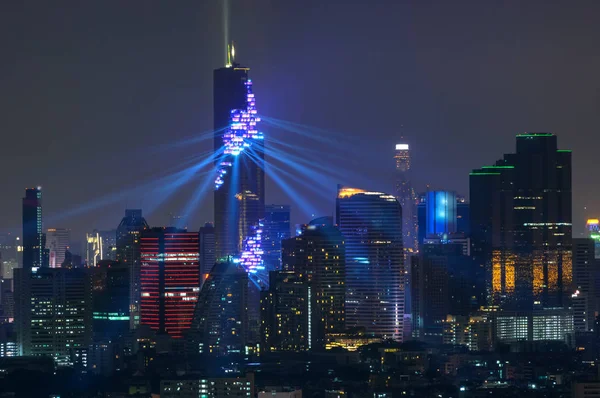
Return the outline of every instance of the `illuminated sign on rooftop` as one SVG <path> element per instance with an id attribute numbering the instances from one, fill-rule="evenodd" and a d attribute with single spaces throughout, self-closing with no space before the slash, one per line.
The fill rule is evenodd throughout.
<path id="1" fill-rule="evenodd" d="M 396 150 L 409 150 L 409 145 L 407 144 L 396 144 Z"/>

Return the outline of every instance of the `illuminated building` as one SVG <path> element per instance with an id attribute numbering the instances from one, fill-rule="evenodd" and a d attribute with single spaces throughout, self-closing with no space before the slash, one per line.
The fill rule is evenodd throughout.
<path id="1" fill-rule="evenodd" d="M 116 260 L 129 266 L 130 272 L 130 314 L 131 318 L 130 327 L 135 328 L 139 323 L 140 314 L 139 313 L 141 293 L 140 286 L 141 259 L 140 248 L 140 234 L 149 228 L 147 223 L 142 214 L 142 210 L 134 209 L 125 209 L 125 215 L 116 230 Z"/>
<path id="2" fill-rule="evenodd" d="M 414 252 L 418 251 L 417 232 L 418 227 L 417 222 L 417 199 L 410 177 L 411 161 L 409 148 L 409 144 L 396 144 L 395 149 L 396 179 L 396 197 L 402 208 L 402 222 L 403 244 L 404 250 L 408 252 Z"/>
<path id="3" fill-rule="evenodd" d="M 215 246 L 215 234 L 214 225 L 211 223 L 207 223 L 199 229 L 199 257 L 201 281 L 201 286 L 208 277 L 209 273 L 216 263 Z"/>
<path id="4" fill-rule="evenodd" d="M 198 298 L 200 287 L 200 281 L 198 257 L 199 250 L 197 233 L 170 227 L 168 228 L 155 228 L 144 231 L 140 238 L 141 265 L 140 282 L 141 297 L 140 308 L 140 324 L 148 325 L 151 329 L 161 333 L 166 333 L 175 338 L 181 338 L 183 332 L 190 327 Z"/>
<path id="5" fill-rule="evenodd" d="M 493 324 L 492 319 L 484 315 L 478 315 L 471 316 L 460 316 L 448 315 L 446 319 L 443 323 L 443 344 L 458 345 L 462 345 L 467 346 L 470 351 L 491 351 L 493 347 Z"/>
<path id="6" fill-rule="evenodd" d="M 86 263 L 88 266 L 95 267 L 100 260 L 116 260 L 117 256 L 116 230 L 102 231 L 95 230 L 90 233 L 86 233 Z M 123 257 L 125 259 L 125 255 L 122 251 Z"/>
<path id="7" fill-rule="evenodd" d="M 35 188 L 28 188 L 22 201 L 23 231 L 23 269 L 29 271 L 44 266 L 44 259 L 45 237 L 42 224 L 42 194 L 41 187 Z"/>
<path id="8" fill-rule="evenodd" d="M 600 259 L 600 219 L 588 219 L 586 223 L 589 238 L 593 239 L 595 243 L 595 258 Z"/>
<path id="9" fill-rule="evenodd" d="M 271 271 L 281 269 L 281 244 L 282 240 L 290 238 L 290 215 L 291 213 L 289 205 L 265 205 L 264 229 L 263 248 L 264 252 L 263 259 L 266 270 Z"/>
<path id="10" fill-rule="evenodd" d="M 5 357 L 15 357 L 19 355 L 18 344 L 17 346 L 16 335 L 14 329 L 14 323 L 9 323 L 0 323 L 0 358 Z"/>
<path id="11" fill-rule="evenodd" d="M 52 268 L 60 267 L 64 261 L 66 252 L 70 245 L 70 229 L 60 228 L 48 228 L 46 235 L 46 247 L 49 251 L 49 266 Z"/>
<path id="12" fill-rule="evenodd" d="M 428 198 L 431 196 L 435 197 L 435 192 L 443 193 L 445 191 L 429 191 L 419 195 L 417 208 L 418 220 L 418 241 L 419 247 L 423 244 L 428 234 L 427 229 L 428 225 L 435 226 L 440 226 L 440 221 L 436 219 L 435 205 L 428 205 Z M 469 237 L 470 231 L 470 219 L 469 204 L 464 197 L 456 195 L 452 192 L 446 192 L 446 195 L 455 196 L 457 205 L 446 210 L 454 213 L 456 216 L 454 220 L 449 221 L 449 226 L 453 226 L 453 233 L 457 233 L 465 237 Z"/>
<path id="13" fill-rule="evenodd" d="M 269 290 L 262 290 L 261 295 L 261 329 L 262 345 L 266 351 L 290 351 L 294 352 L 305 351 L 309 349 L 309 335 L 313 326 L 309 321 L 309 290 L 306 275 L 300 272 L 279 270 L 270 272 Z"/>
<path id="14" fill-rule="evenodd" d="M 215 180 L 214 209 L 216 257 L 221 258 L 230 255 L 238 255 L 243 249 L 244 240 L 263 216 L 265 198 L 263 135 L 256 129 L 260 119 L 257 115 L 254 95 L 252 91 L 252 82 L 248 77 L 249 69 L 233 62 L 232 47 L 230 46 L 229 55 L 230 62 L 224 67 L 215 70 L 213 75 L 214 89 L 213 93 L 214 113 L 214 148 L 216 156 L 217 176 Z"/>
<path id="15" fill-rule="evenodd" d="M 485 271 L 488 296 L 492 304 L 519 310 L 529 310 L 535 307 L 557 307 L 568 306 L 571 293 L 572 270 L 571 239 L 572 234 L 571 199 L 571 151 L 558 149 L 556 135 L 548 133 L 526 133 L 517 135 L 516 153 L 506 155 L 491 166 L 485 166 L 470 173 L 471 243 L 477 271 Z"/>
<path id="16" fill-rule="evenodd" d="M 568 342 L 574 330 L 573 315 L 571 311 L 567 309 L 545 309 L 525 312 L 500 312 L 494 317 L 495 327 L 495 333 L 497 341 L 509 342 L 512 341 L 547 341 L 551 340 Z"/>
<path id="17" fill-rule="evenodd" d="M 95 341 L 108 340 L 113 339 L 119 335 L 129 330 L 129 323 L 130 319 L 129 308 L 129 283 L 130 273 L 127 265 L 114 262 L 110 260 L 101 260 L 96 267 L 90 270 L 91 275 L 93 335 Z"/>
<path id="18" fill-rule="evenodd" d="M 160 397 L 165 398 L 220 398 L 237 397 L 239 398 L 255 396 L 254 373 L 247 373 L 244 375 L 225 377 L 209 377 L 183 378 L 168 380 L 161 380 L 160 385 Z"/>
<path id="19" fill-rule="evenodd" d="M 193 319 L 192 326 L 187 335 L 186 347 L 188 352 L 196 354 L 201 353 L 219 355 L 226 355 L 230 353 L 239 353 L 243 351 L 247 341 L 248 325 L 248 273 L 238 262 L 230 261 L 218 261 L 211 271 L 200 292 Z"/>
<path id="20" fill-rule="evenodd" d="M 15 269 L 15 281 L 17 292 L 15 296 L 15 322 L 20 356 L 48 356 L 53 358 L 58 366 L 73 365 L 72 356 L 75 350 L 87 347 L 91 340 L 91 298 L 89 274 L 85 270 L 79 269 L 51 268 L 41 268 L 36 271 L 30 273 L 23 269 Z"/>
<path id="21" fill-rule="evenodd" d="M 404 258 L 402 246 L 402 208 L 394 196 L 379 192 L 372 192 L 359 189 L 339 186 L 336 204 L 337 225 L 345 239 L 346 255 L 346 326 L 351 327 L 364 327 L 366 332 L 401 341 L 403 337 L 404 293 Z"/>
<path id="22" fill-rule="evenodd" d="M 322 217 L 311 221 L 308 225 L 304 226 L 299 236 L 282 241 L 282 265 L 284 270 L 297 272 L 299 278 L 304 278 L 306 286 L 306 293 L 305 308 L 299 311 L 306 314 L 307 326 L 305 335 L 308 349 L 324 348 L 328 333 L 340 333 L 345 330 L 346 280 L 345 266 L 346 262 L 344 238 L 338 228 L 333 225 L 332 217 Z"/>
<path id="23" fill-rule="evenodd" d="M 598 304 L 596 298 L 597 293 L 595 283 L 598 272 L 597 261 L 595 257 L 595 241 L 590 238 L 574 238 L 572 241 L 573 263 L 573 292 L 571 296 L 575 320 L 576 331 L 588 331 L 593 330 L 595 318 L 598 311 Z"/>

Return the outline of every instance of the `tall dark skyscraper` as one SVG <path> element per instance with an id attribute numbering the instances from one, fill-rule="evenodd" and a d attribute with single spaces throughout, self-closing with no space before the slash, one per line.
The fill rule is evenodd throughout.
<path id="1" fill-rule="evenodd" d="M 414 188 L 412 184 L 410 171 L 411 165 L 410 153 L 408 144 L 397 144 L 395 147 L 396 181 L 396 197 L 402 208 L 402 222 L 403 244 L 404 250 L 408 253 L 413 253 L 418 250 L 417 231 L 418 227 L 417 220 L 417 199 Z"/>
<path id="2" fill-rule="evenodd" d="M 372 192 L 354 188 L 348 188 L 339 186 L 336 206 L 337 224 L 345 239 L 346 253 L 346 323 L 348 327 L 363 327 L 368 332 L 390 339 L 403 340 L 404 295 L 405 272 L 402 242 L 402 208 L 394 196 L 379 192 Z"/>
<path id="3" fill-rule="evenodd" d="M 214 70 L 214 138 L 215 164 L 217 168 L 217 177 L 215 181 L 214 202 L 215 239 L 217 258 L 232 255 L 238 255 L 244 248 L 244 242 L 247 237 L 252 235 L 264 213 L 264 201 L 265 193 L 263 135 L 256 129 L 260 119 L 257 115 L 254 95 L 252 91 L 252 82 L 248 76 L 249 69 L 233 62 L 231 49 L 227 66 Z"/>
<path id="4" fill-rule="evenodd" d="M 200 269 L 201 285 L 204 283 L 216 262 L 215 247 L 215 229 L 213 223 L 207 223 L 199 229 L 199 263 Z"/>
<path id="5" fill-rule="evenodd" d="M 535 307 L 558 307 L 568 305 L 572 280 L 571 151 L 558 149 L 556 135 L 548 133 L 524 133 L 516 136 L 516 153 L 506 154 L 492 166 L 487 166 L 474 170 L 470 175 L 471 230 L 472 252 L 479 270 L 486 270 L 487 293 L 491 303 L 517 309 L 528 310 Z"/>
<path id="6" fill-rule="evenodd" d="M 263 257 L 265 268 L 269 271 L 281 269 L 281 241 L 290 238 L 291 231 L 290 216 L 291 213 L 289 205 L 265 205 L 265 218 L 264 222 L 262 246 L 264 251 Z"/>
<path id="7" fill-rule="evenodd" d="M 149 227 L 142 215 L 142 210 L 136 209 L 126 209 L 125 215 L 117 228 L 116 237 L 116 257 L 117 261 L 128 265 L 130 270 L 130 302 L 131 328 L 135 328 L 139 323 L 140 316 L 139 313 L 141 292 L 140 287 L 140 270 L 141 266 L 140 241 L 140 234 Z"/>
<path id="8" fill-rule="evenodd" d="M 184 331 L 190 328 L 200 288 L 200 281 L 198 257 L 199 250 L 197 233 L 170 227 L 168 228 L 154 228 L 143 232 L 140 238 L 141 264 L 140 287 L 141 291 L 140 318 L 140 323 L 148 326 L 160 333 L 166 333 L 175 338 L 181 338 Z"/>
<path id="9" fill-rule="evenodd" d="M 32 269 L 43 267 L 44 261 L 45 237 L 43 233 L 42 216 L 42 191 L 40 186 L 36 188 L 28 188 L 22 201 L 23 221 L 23 269 L 30 271 Z"/>

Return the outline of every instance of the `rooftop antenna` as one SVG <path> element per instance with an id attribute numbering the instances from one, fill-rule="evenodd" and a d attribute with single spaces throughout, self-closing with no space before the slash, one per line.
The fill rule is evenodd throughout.
<path id="1" fill-rule="evenodd" d="M 222 14 L 223 20 L 222 24 L 223 26 L 223 35 L 226 53 L 225 56 L 225 63 L 226 67 L 230 67 L 232 64 L 230 57 L 229 34 L 229 0 L 223 0 L 223 16 Z"/>

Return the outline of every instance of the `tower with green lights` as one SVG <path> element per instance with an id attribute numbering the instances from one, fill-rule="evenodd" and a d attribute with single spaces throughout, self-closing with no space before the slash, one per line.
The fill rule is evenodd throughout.
<path id="1" fill-rule="evenodd" d="M 572 278 L 572 230 L 571 151 L 558 149 L 556 135 L 549 133 L 525 133 L 516 136 L 516 153 L 506 154 L 492 165 L 473 170 L 470 175 L 471 231 L 471 248 L 478 270 L 475 276 L 481 304 L 499 305 L 505 308 L 524 310 L 539 308 L 562 307 L 568 305 Z"/>

